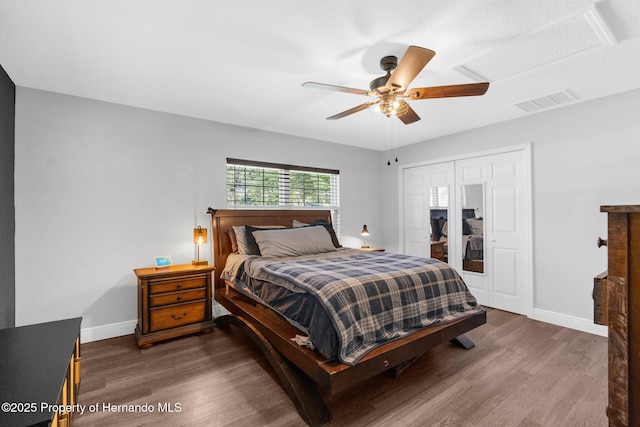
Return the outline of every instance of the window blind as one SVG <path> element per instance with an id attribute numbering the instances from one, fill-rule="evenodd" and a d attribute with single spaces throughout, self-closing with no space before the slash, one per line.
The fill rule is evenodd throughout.
<path id="1" fill-rule="evenodd" d="M 338 232 L 339 226 L 339 170 L 328 169 L 291 165 L 227 158 L 226 194 L 227 206 L 231 208 L 249 207 L 254 208 L 268 208 L 299 209 L 326 208 L 331 211 L 334 229 Z"/>

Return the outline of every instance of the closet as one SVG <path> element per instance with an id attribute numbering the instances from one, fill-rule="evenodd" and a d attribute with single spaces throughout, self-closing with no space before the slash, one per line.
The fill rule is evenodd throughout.
<path id="1" fill-rule="evenodd" d="M 531 263 L 531 245 L 530 166 L 529 147 L 524 147 L 404 166 L 401 171 L 402 216 L 401 249 L 408 255 L 437 258 L 447 262 L 459 272 L 480 303 L 487 306 L 527 315 L 532 304 Z"/>

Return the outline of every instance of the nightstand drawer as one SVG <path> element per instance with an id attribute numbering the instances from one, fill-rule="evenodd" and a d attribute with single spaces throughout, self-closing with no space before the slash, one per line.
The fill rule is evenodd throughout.
<path id="1" fill-rule="evenodd" d="M 149 288 L 149 294 L 156 294 L 168 292 L 172 292 L 202 287 L 206 287 L 206 278 L 204 277 L 186 277 L 183 279 L 179 279 L 181 278 L 165 281 L 151 281 Z"/>
<path id="2" fill-rule="evenodd" d="M 152 332 L 204 321 L 206 317 L 205 306 L 205 300 L 201 301 L 174 305 L 164 308 L 156 308 L 150 310 L 150 329 Z"/>
<path id="3" fill-rule="evenodd" d="M 149 307 L 155 307 L 178 303 L 182 303 L 201 299 L 205 299 L 206 295 L 206 288 L 201 288 L 192 290 L 159 294 L 153 295 L 149 297 Z"/>

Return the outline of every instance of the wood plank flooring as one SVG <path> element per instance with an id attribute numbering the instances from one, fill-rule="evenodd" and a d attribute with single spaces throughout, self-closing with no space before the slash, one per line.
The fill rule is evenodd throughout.
<path id="1" fill-rule="evenodd" d="M 488 323 L 466 334 L 477 344 L 469 351 L 450 344 L 445 344 L 427 353 L 396 378 L 381 374 L 345 392 L 326 398 L 326 404 L 334 417 L 329 426 L 563 426 L 606 426 L 607 380 L 607 342 L 606 338 L 531 320 L 519 315 L 488 309 Z M 280 386 L 268 363 L 250 340 L 234 328 L 159 343 L 148 349 L 138 350 L 133 335 L 84 344 L 82 348 L 82 380 L 78 403 L 88 406 L 84 414 L 74 414 L 73 425 L 80 426 L 304 426 L 294 406 Z"/>

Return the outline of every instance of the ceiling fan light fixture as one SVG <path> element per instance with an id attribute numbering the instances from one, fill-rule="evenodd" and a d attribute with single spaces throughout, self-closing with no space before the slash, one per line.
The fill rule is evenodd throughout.
<path id="1" fill-rule="evenodd" d="M 370 105 L 369 109 L 372 114 L 378 116 L 383 116 L 387 117 L 396 116 L 400 116 L 407 112 L 409 107 L 408 103 L 404 102 L 402 97 L 398 96 L 394 96 L 386 99 L 381 100 Z"/>
<path id="2" fill-rule="evenodd" d="M 381 97 L 378 101 L 371 104 L 369 108 L 370 112 L 374 115 L 387 117 L 396 116 L 401 116 L 407 112 L 409 108 L 408 103 L 404 99 L 404 95 L 397 95 L 389 94 Z"/>

